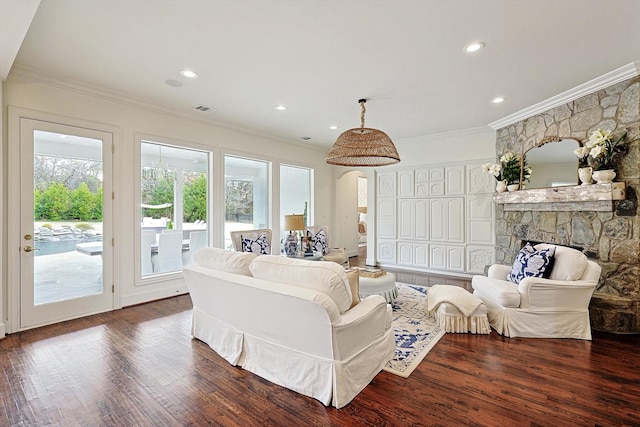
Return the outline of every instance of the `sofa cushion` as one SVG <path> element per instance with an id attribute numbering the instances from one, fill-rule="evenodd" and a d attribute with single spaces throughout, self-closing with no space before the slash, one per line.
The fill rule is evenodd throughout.
<path id="1" fill-rule="evenodd" d="M 252 275 L 249 268 L 252 261 L 257 255 L 253 253 L 233 252 L 217 248 L 208 247 L 202 249 L 195 254 L 194 259 L 195 263 L 203 267 L 249 276 Z"/>
<path id="2" fill-rule="evenodd" d="M 352 296 L 352 303 L 350 308 L 352 308 L 356 305 L 361 301 L 359 294 L 359 276 L 360 278 L 359 270 L 355 269 L 345 270 L 349 283 Z"/>
<path id="3" fill-rule="evenodd" d="M 348 310 L 352 303 L 352 294 L 344 268 L 336 263 L 289 258 L 275 255 L 266 255 L 255 258 L 251 263 L 250 270 L 254 277 L 266 280 L 313 289 L 324 293 L 333 299 L 341 314 Z"/>
<path id="4" fill-rule="evenodd" d="M 523 248 L 517 254 L 511 271 L 507 277 L 508 280 L 514 283 L 520 283 L 521 280 L 527 277 L 538 277 L 549 278 L 551 272 L 554 264 L 555 247 L 551 246 L 552 247 L 536 250 L 528 241 Z"/>
<path id="5" fill-rule="evenodd" d="M 482 296 L 482 299 L 486 298 L 503 307 L 516 308 L 520 306 L 520 295 L 517 284 L 505 280 L 493 279 L 483 276 L 474 276 L 472 280 L 472 288 Z"/>
<path id="6" fill-rule="evenodd" d="M 575 249 L 563 246 L 547 244 L 538 244 L 535 249 L 547 249 L 551 247 L 555 247 L 555 262 L 549 278 L 553 280 L 568 281 L 572 281 L 579 280 L 583 275 L 588 263 L 587 257 L 581 252 Z"/>

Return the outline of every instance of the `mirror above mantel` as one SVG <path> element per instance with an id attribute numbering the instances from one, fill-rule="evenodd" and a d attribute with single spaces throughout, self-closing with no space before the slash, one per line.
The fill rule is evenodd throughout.
<path id="1" fill-rule="evenodd" d="M 573 139 L 561 139 L 548 142 L 542 142 L 528 150 L 525 154 L 528 166 L 531 167 L 532 173 L 530 180 L 526 185 L 527 189 L 556 187 L 567 186 L 574 186 L 579 183 L 577 171 L 578 167 L 578 160 L 573 151 L 580 146 L 579 142 Z"/>

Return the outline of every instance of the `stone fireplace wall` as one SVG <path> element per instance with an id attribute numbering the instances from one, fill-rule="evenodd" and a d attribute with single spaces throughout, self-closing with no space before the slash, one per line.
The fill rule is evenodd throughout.
<path id="1" fill-rule="evenodd" d="M 528 240 L 577 247 L 603 268 L 601 278 L 590 305 L 591 322 L 594 329 L 620 333 L 640 333 L 640 220 L 637 197 L 640 187 L 640 76 L 627 80 L 498 130 L 495 153 L 499 156 L 505 152 L 523 153 L 548 136 L 557 136 L 582 141 L 587 139 L 590 132 L 598 128 L 611 129 L 616 137 L 627 130 L 628 134 L 626 138 L 627 153 L 618 160 L 616 181 L 623 181 L 626 185 L 626 199 L 614 203 L 614 210 L 610 212 L 573 211 L 566 212 L 504 211 L 503 205 L 496 205 L 496 262 L 510 265 L 524 241 Z"/>

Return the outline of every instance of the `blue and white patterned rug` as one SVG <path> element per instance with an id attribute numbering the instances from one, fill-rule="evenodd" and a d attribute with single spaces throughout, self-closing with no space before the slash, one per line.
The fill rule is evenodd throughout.
<path id="1" fill-rule="evenodd" d="M 444 334 L 445 330 L 438 326 L 435 319 L 427 316 L 424 305 L 428 288 L 418 286 L 398 283 L 398 297 L 392 302 L 393 316 L 392 327 L 394 328 L 396 347 L 394 358 L 388 362 L 382 370 L 407 378 Z"/>

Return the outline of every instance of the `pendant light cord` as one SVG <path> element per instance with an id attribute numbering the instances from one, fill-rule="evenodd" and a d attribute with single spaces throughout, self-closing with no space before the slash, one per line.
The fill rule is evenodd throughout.
<path id="1" fill-rule="evenodd" d="M 361 99 L 357 102 L 359 102 L 361 106 L 361 129 L 364 129 L 365 125 L 365 117 L 366 109 L 365 107 L 366 99 Z"/>

